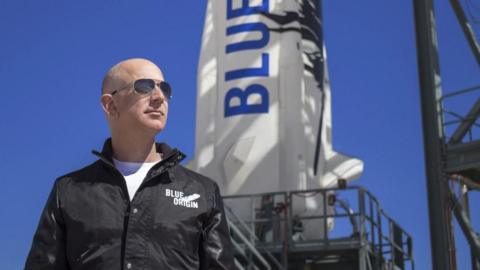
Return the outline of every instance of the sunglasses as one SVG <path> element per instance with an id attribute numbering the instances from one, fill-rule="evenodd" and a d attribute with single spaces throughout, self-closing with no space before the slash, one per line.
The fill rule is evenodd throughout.
<path id="1" fill-rule="evenodd" d="M 155 88 L 156 84 L 157 85 L 166 99 L 171 99 L 172 95 L 172 90 L 170 84 L 164 81 L 162 81 L 151 79 L 138 79 L 133 82 L 133 88 L 136 93 L 142 95 L 147 95 L 151 93 Z M 118 92 L 131 86 L 131 83 L 126 86 L 122 88 L 116 90 L 111 93 L 112 96 Z"/>

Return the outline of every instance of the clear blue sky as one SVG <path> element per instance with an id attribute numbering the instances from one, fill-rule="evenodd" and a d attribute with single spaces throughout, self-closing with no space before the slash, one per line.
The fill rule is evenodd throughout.
<path id="1" fill-rule="evenodd" d="M 98 102 L 102 76 L 111 65 L 125 58 L 146 57 L 161 65 L 174 90 L 174 98 L 171 102 L 167 128 L 157 138 L 181 149 L 192 158 L 194 147 L 196 74 L 206 1 L 138 0 L 71 1 L 51 0 L 38 1 L 16 0 L 0 0 L 0 118 L 0 163 L 2 191 L 0 197 L 0 259 L 3 269 L 22 269 L 43 206 L 55 178 L 94 161 L 91 149 L 98 149 L 108 135 L 108 129 Z M 365 173 L 357 183 L 371 190 L 379 199 L 384 209 L 412 235 L 417 269 L 431 269 L 425 176 L 412 0 L 378 0 L 348 1 L 328 0 L 324 2 L 325 33 L 332 86 L 333 112 L 333 144 L 337 150 L 359 157 L 365 161 Z M 447 0 L 436 2 L 440 49 L 442 55 L 441 72 L 450 76 L 443 78 L 444 90 L 449 91 L 479 84 L 478 68 L 466 44 Z M 459 269 L 469 269 L 469 255 L 463 239 L 458 244 Z M 468 108 L 467 101 L 462 101 L 461 106 Z M 478 214 L 475 219 L 478 229 L 479 219 Z"/>

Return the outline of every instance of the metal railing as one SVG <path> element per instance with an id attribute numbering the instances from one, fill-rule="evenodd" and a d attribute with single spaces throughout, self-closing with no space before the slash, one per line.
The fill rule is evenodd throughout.
<path id="1" fill-rule="evenodd" d="M 474 86 L 443 95 L 439 101 L 442 115 L 442 121 L 445 143 L 459 143 L 463 138 L 465 142 L 471 142 L 480 139 L 480 135 L 474 133 L 474 128 L 480 128 L 480 126 L 477 122 L 479 114 L 480 96 L 480 86 Z M 471 104 L 471 110 L 468 112 L 458 112 L 459 108 L 451 108 L 455 105 L 464 108 L 468 108 L 466 102 L 467 99 L 474 101 L 476 103 Z M 462 125 L 466 126 L 464 130 L 461 129 Z M 467 97 L 467 95 L 472 95 L 473 97 Z M 450 103 L 452 104 L 445 104 Z"/>
<path id="2" fill-rule="evenodd" d="M 340 254 L 345 251 L 359 252 L 364 258 L 358 258 L 359 262 L 363 261 L 366 265 L 364 269 L 414 269 L 412 237 L 382 210 L 378 201 L 373 195 L 362 187 L 353 186 L 344 189 L 332 188 L 243 195 L 225 196 L 224 200 L 229 218 L 230 226 L 235 228 L 236 233 L 242 233 L 267 261 L 278 264 L 271 269 L 287 269 L 289 255 L 293 253 L 310 252 L 314 251 L 317 255 L 326 251 Z M 311 207 L 315 204 L 322 207 Z M 245 243 L 241 247 L 248 248 Z"/>

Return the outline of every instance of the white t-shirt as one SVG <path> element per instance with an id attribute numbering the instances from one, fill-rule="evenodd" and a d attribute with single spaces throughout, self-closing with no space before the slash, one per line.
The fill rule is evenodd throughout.
<path id="1" fill-rule="evenodd" d="M 156 162 L 139 163 L 135 162 L 126 162 L 113 159 L 114 164 L 117 169 L 121 172 L 125 179 L 129 195 L 130 200 L 132 200 L 136 192 L 143 181 L 148 172 L 158 161 Z"/>

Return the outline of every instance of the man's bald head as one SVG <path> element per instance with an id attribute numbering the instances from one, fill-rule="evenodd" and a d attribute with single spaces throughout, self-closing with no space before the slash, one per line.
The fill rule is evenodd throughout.
<path id="1" fill-rule="evenodd" d="M 163 80 L 163 74 L 159 67 L 152 62 L 146 59 L 140 58 L 133 58 L 122 61 L 115 65 L 108 71 L 104 77 L 102 84 L 102 94 L 107 94 L 112 92 L 117 89 L 124 87 L 133 80 L 141 78 L 140 74 L 145 70 L 149 70 L 154 73 L 158 75 L 156 77 L 151 79 L 159 79 Z"/>

